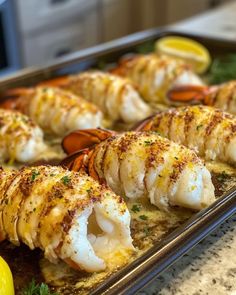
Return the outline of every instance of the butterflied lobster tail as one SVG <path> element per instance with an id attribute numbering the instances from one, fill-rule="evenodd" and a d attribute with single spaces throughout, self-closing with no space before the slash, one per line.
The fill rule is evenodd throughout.
<path id="1" fill-rule="evenodd" d="M 93 138 L 96 132 L 89 130 L 87 136 L 85 136 L 86 130 L 70 133 L 63 142 L 65 152 L 72 153 L 61 163 L 70 169 L 77 170 L 85 169 L 92 176 L 100 181 L 109 185 L 113 191 L 125 197 L 132 198 L 148 197 L 151 203 L 162 209 L 166 209 L 171 205 L 181 206 L 198 210 L 207 206 L 215 199 L 214 194 L 214 189 L 209 171 L 205 167 L 202 161 L 198 158 L 194 152 L 182 146 L 180 146 L 154 133 L 138 132 L 128 132 L 120 134 L 109 133 L 105 130 L 103 140 L 101 134 L 102 130 L 98 131 L 98 136 L 102 141 L 93 146 L 95 141 Z M 75 151 L 76 144 L 71 145 L 72 141 L 78 143 L 78 151 Z M 87 150 L 84 138 L 87 138 L 87 146 Z M 91 142 L 88 139 L 92 133 Z M 79 142 L 81 137 L 82 145 Z M 85 150 L 79 150 L 81 147 Z"/>
<path id="2" fill-rule="evenodd" d="M 74 268 L 81 269 L 91 272 L 100 271 L 106 268 L 106 262 L 122 250 L 127 251 L 133 251 L 132 241 L 130 233 L 130 214 L 123 200 L 106 187 L 101 185 L 86 174 L 73 172 L 66 170 L 61 167 L 41 166 L 23 168 L 19 171 L 0 170 L 0 240 L 7 239 L 17 246 L 22 242 L 30 247 L 30 249 L 41 248 L 46 258 L 55 263 L 61 259 Z"/>

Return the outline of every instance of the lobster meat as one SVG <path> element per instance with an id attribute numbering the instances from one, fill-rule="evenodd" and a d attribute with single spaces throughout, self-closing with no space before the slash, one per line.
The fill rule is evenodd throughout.
<path id="1" fill-rule="evenodd" d="M 14 162 L 15 160 L 19 162 L 30 162 L 35 160 L 41 153 L 45 152 L 48 148 L 43 139 L 43 133 L 41 129 L 30 119 L 27 116 L 16 111 L 0 109 L 0 158 L 1 162 L 7 161 Z"/>
<path id="2" fill-rule="evenodd" d="M 42 85 L 50 85 L 59 87 L 68 90 L 77 95 L 78 95 L 95 104 L 101 109 L 107 119 L 113 124 L 118 121 L 130 124 L 137 122 L 145 118 L 151 114 L 151 109 L 143 100 L 136 89 L 136 87 L 132 82 L 127 79 L 113 75 L 112 74 L 100 71 L 88 71 L 66 77 L 60 77 L 56 79 L 50 80 L 42 83 Z"/>
<path id="3" fill-rule="evenodd" d="M 197 105 L 195 106 L 188 106 L 172 109 L 158 113 L 140 123 L 136 130 L 141 131 L 152 131 L 157 132 L 162 136 L 167 138 L 179 144 L 182 144 L 189 148 L 193 149 L 199 156 L 203 157 L 207 160 L 220 160 L 220 161 L 235 165 L 236 163 L 236 119 L 234 116 L 215 108 L 206 106 Z"/>
<path id="4" fill-rule="evenodd" d="M 24 167 L 18 171 L 0 169 L 0 241 L 7 239 L 17 246 L 22 242 L 32 249 L 39 248 L 43 250 L 45 257 L 55 264 L 60 258 L 73 268 L 93 272 L 100 271 L 106 269 L 106 262 L 121 251 L 133 252 L 132 239 L 130 233 L 130 214 L 122 198 L 116 195 L 104 185 L 100 185 L 94 179 L 83 173 L 72 172 L 56 166 L 39 166 L 35 167 Z"/>
<path id="5" fill-rule="evenodd" d="M 193 151 L 172 142 L 151 132 L 127 132 L 119 134 L 105 130 L 98 130 L 80 130 L 72 132 L 64 138 L 62 143 L 64 150 L 69 156 L 63 160 L 61 164 L 74 171 L 86 170 L 89 175 L 103 183 L 108 184 L 114 192 L 128 198 L 135 198 L 148 197 L 151 203 L 162 209 L 167 210 L 170 205 L 176 205 L 198 210 L 207 206 L 215 200 L 214 191 L 214 187 L 211 180 L 211 175 L 202 162 Z"/>
<path id="6" fill-rule="evenodd" d="M 186 84 L 191 85 L 203 85 L 203 81 L 191 70 L 191 68 L 182 61 L 168 56 L 152 54 L 146 55 L 137 55 L 127 59 L 122 60 L 118 66 L 112 70 L 112 73 L 128 78 L 134 82 L 137 86 L 139 91 L 143 97 L 147 102 L 165 104 L 169 105 L 170 103 L 167 97 L 167 92 L 173 87 Z"/>
<path id="7" fill-rule="evenodd" d="M 64 136 L 69 132 L 79 128 L 81 129 L 98 127 L 103 125 L 102 121 L 103 117 L 102 113 L 98 108 L 98 107 L 82 98 L 64 90 L 53 87 L 37 87 L 29 89 L 25 88 L 9 90 L 6 94 L 7 98 L 0 106 L 4 108 L 15 109 L 27 115 L 42 128 L 44 132 L 56 136 Z"/>

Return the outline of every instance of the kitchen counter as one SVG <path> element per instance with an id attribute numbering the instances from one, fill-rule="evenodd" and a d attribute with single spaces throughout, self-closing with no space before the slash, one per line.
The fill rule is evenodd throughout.
<path id="1" fill-rule="evenodd" d="M 225 222 L 210 235 L 178 261 L 137 294 L 139 295 L 159 294 L 165 295 L 236 295 L 236 215 Z M 173 29 L 193 33 L 201 34 L 206 36 L 221 37 L 229 40 L 236 39 L 236 1 L 221 7 L 193 18 L 181 22 L 170 27 Z"/>
<path id="2" fill-rule="evenodd" d="M 161 295 L 236 295 L 236 215 L 225 222 L 211 234 L 168 269 L 164 272 L 160 276 L 138 293 L 138 295 L 160 294 Z"/>

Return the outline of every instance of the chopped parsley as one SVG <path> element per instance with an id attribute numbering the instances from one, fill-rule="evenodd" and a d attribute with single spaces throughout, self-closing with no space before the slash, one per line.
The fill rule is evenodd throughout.
<path id="1" fill-rule="evenodd" d="M 174 158 L 177 160 L 178 160 L 178 157 L 175 156 Z"/>
<path id="2" fill-rule="evenodd" d="M 202 125 L 204 124 L 201 124 L 197 126 L 196 129 L 197 131 L 204 126 Z"/>
<path id="3" fill-rule="evenodd" d="M 158 135 L 161 136 L 162 136 L 160 132 L 155 130 L 153 132 Z"/>
<path id="4" fill-rule="evenodd" d="M 145 215 L 141 215 L 138 217 L 142 220 L 147 220 L 149 218 Z"/>
<path id="5" fill-rule="evenodd" d="M 137 204 L 134 204 L 131 209 L 134 213 L 140 212 L 141 206 Z"/>
<path id="6" fill-rule="evenodd" d="M 34 170 L 32 171 L 31 180 L 34 181 L 37 177 L 37 176 L 41 175 L 40 174 L 38 171 Z"/>
<path id="7" fill-rule="evenodd" d="M 150 235 L 150 229 L 147 227 L 146 226 L 143 230 L 143 231 L 147 237 L 148 236 Z"/>
<path id="8" fill-rule="evenodd" d="M 69 184 L 71 180 L 70 180 L 69 176 L 65 175 L 67 176 L 63 176 L 61 179 L 64 185 L 68 185 Z"/>
<path id="9" fill-rule="evenodd" d="M 58 295 L 58 293 L 51 293 L 51 291 L 49 289 L 48 285 L 44 284 L 46 283 L 37 284 L 36 285 L 35 280 L 32 280 L 27 287 L 24 288 L 20 294 L 23 295 Z"/>
<path id="10" fill-rule="evenodd" d="M 152 144 L 152 141 L 146 140 L 144 142 L 145 147 L 146 146 L 148 146 Z"/>
<path id="11" fill-rule="evenodd" d="M 223 172 L 218 175 L 217 176 L 217 180 L 221 182 L 225 181 L 227 179 L 228 175 L 224 170 Z"/>

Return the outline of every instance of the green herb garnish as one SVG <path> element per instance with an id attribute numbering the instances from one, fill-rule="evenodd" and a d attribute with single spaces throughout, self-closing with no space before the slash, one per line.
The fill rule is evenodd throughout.
<path id="1" fill-rule="evenodd" d="M 148 140 L 145 140 L 144 143 L 145 146 L 147 146 L 151 145 L 152 142 Z"/>
<path id="2" fill-rule="evenodd" d="M 228 174 L 224 171 L 218 175 L 217 176 L 217 180 L 221 182 L 225 181 L 228 177 Z"/>
<path id="3" fill-rule="evenodd" d="M 58 295 L 58 293 L 51 293 L 48 286 L 44 283 L 38 284 L 35 283 L 35 280 L 32 280 L 30 284 L 22 290 L 21 295 Z"/>
<path id="4" fill-rule="evenodd" d="M 38 176 L 41 174 L 37 171 L 35 169 L 33 172 L 32 170 L 31 180 L 34 181 L 37 177 Z"/>
<path id="5" fill-rule="evenodd" d="M 145 215 L 141 215 L 138 217 L 142 220 L 147 220 L 149 218 Z"/>
<path id="6" fill-rule="evenodd" d="M 210 84 L 219 84 L 227 81 L 236 79 L 236 54 L 232 53 L 219 58 L 214 59 L 214 60 L 210 69 L 208 77 Z"/>
<path id="7" fill-rule="evenodd" d="M 140 212 L 141 206 L 137 204 L 134 204 L 131 209 L 134 213 Z"/>
<path id="8" fill-rule="evenodd" d="M 146 226 L 143 230 L 143 231 L 147 237 L 148 236 L 150 235 L 150 229 L 147 227 Z"/>
<path id="9" fill-rule="evenodd" d="M 63 176 L 61 179 L 64 185 L 68 185 L 70 182 L 70 180 L 69 176 Z"/>
<path id="10" fill-rule="evenodd" d="M 147 41 L 147 42 L 142 44 L 138 46 L 137 45 L 136 52 L 140 54 L 145 54 L 150 53 L 155 51 L 155 42 L 151 41 Z"/>
<path id="11" fill-rule="evenodd" d="M 202 126 L 203 128 L 203 124 L 201 124 L 197 126 L 196 128 L 197 132 Z"/>

